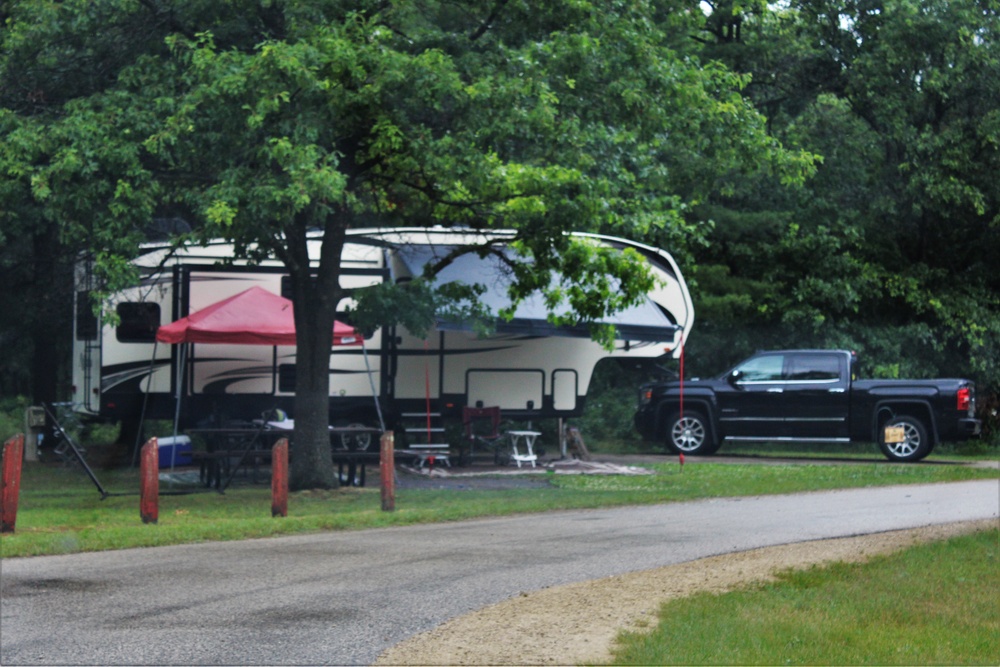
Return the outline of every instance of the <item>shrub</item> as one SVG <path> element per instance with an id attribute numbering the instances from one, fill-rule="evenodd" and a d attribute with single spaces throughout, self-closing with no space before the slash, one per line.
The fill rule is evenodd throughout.
<path id="1" fill-rule="evenodd" d="M 29 404 L 28 399 L 21 396 L 0 399 L 0 438 L 4 441 L 16 434 L 24 432 L 25 424 L 25 411 Z"/>

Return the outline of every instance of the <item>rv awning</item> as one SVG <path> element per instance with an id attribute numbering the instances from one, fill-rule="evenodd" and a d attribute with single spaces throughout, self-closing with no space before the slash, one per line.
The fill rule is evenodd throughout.
<path id="1" fill-rule="evenodd" d="M 204 343 L 266 345 L 295 345 L 296 337 L 292 301 L 258 287 L 254 287 L 211 305 L 173 323 L 159 327 L 156 336 L 156 341 L 168 343 Z M 335 322 L 332 338 L 333 345 L 361 345 L 362 338 L 353 327 L 340 322 Z"/>
<path id="2" fill-rule="evenodd" d="M 480 299 L 493 313 L 509 306 L 508 289 L 513 280 L 499 258 L 489 256 L 482 258 L 472 252 L 458 257 L 435 277 L 435 284 L 458 282 L 483 285 L 487 289 Z M 647 299 L 638 305 L 619 312 L 601 321 L 616 326 L 616 337 L 622 340 L 656 342 L 673 341 L 675 332 L 681 328 L 653 301 Z M 498 333 L 539 336 L 591 337 L 586 324 L 558 327 L 548 322 L 548 312 L 541 297 L 534 295 L 520 302 L 511 321 L 498 320 L 496 327 Z M 397 274 L 394 278 L 422 276 L 424 266 L 447 255 L 453 246 L 422 244 L 409 244 L 396 248 L 396 255 L 404 266 L 396 267 Z M 472 330 L 469 323 L 439 320 L 438 328 L 444 330 Z"/>

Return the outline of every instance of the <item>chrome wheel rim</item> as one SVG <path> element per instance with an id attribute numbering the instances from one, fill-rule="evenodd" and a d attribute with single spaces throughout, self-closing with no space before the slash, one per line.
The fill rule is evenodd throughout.
<path id="1" fill-rule="evenodd" d="M 704 425 L 700 419 L 689 417 L 685 417 L 677 420 L 672 428 L 671 437 L 673 444 L 679 449 L 683 451 L 690 452 L 698 449 L 704 443 L 706 434 Z"/>
<path id="2" fill-rule="evenodd" d="M 885 443 L 887 448 L 893 455 L 904 458 L 914 455 L 920 446 L 920 435 L 918 429 L 912 424 L 907 422 L 903 422 L 895 425 L 904 429 L 904 438 L 902 442 Z"/>

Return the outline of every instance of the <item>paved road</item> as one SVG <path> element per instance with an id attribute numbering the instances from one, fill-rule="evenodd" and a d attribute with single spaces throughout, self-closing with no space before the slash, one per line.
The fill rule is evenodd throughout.
<path id="1" fill-rule="evenodd" d="M 572 512 L 426 526 L 88 554 L 3 560 L 0 575 L 0 662 L 4 664 L 273 664 L 369 664 L 384 648 L 457 615 L 494 603 L 523 591 L 678 563 L 711 555 L 772 545 L 1000 516 L 1000 480 L 701 501 L 660 506 Z"/>

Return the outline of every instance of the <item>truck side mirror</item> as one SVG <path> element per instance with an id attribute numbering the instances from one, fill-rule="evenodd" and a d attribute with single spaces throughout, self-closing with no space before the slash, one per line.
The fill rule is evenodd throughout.
<path id="1" fill-rule="evenodd" d="M 739 369 L 731 371 L 727 377 L 727 382 L 735 388 L 739 388 L 738 385 L 744 374 Z"/>

